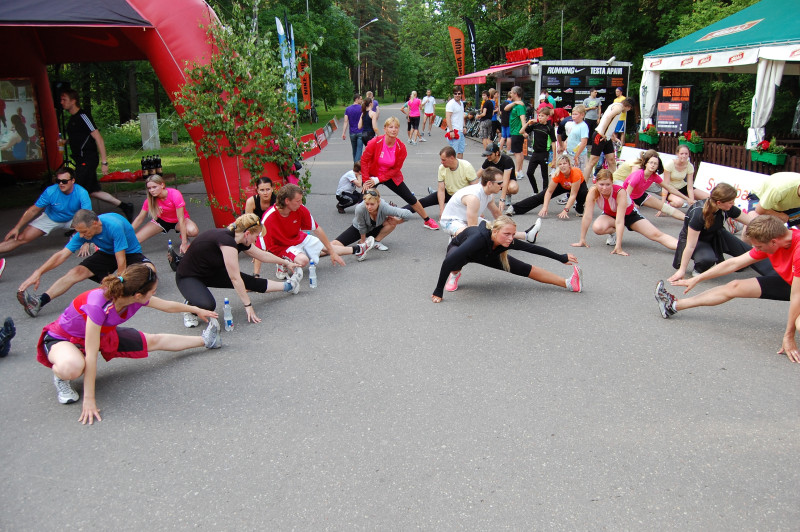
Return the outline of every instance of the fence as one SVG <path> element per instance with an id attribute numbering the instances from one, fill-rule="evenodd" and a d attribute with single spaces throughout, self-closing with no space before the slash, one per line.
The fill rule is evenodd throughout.
<path id="1" fill-rule="evenodd" d="M 691 154 L 691 160 L 696 169 L 702 161 L 714 164 L 770 175 L 777 172 L 800 172 L 800 156 L 787 154 L 786 163 L 780 166 L 776 166 L 760 162 L 755 162 L 751 160 L 750 152 L 742 145 L 735 145 L 710 141 L 705 141 L 703 152 Z M 665 135 L 659 135 L 659 142 L 655 147 L 659 152 L 668 153 L 675 153 L 679 144 L 677 136 Z M 637 136 L 636 147 L 642 149 L 651 149 L 655 146 L 640 141 Z"/>

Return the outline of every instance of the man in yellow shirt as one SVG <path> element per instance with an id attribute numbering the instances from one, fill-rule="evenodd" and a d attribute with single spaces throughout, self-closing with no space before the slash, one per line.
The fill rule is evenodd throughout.
<path id="1" fill-rule="evenodd" d="M 749 200 L 757 199 L 758 203 L 755 204 L 755 210 L 757 214 L 769 214 L 777 217 L 790 226 L 800 225 L 800 173 L 790 172 L 779 172 L 767 177 L 750 193 Z"/>

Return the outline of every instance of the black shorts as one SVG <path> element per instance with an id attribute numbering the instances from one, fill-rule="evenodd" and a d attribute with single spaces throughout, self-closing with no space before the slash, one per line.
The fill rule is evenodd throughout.
<path id="1" fill-rule="evenodd" d="M 75 162 L 76 166 L 75 171 L 75 182 L 83 187 L 90 193 L 102 190 L 97 179 L 97 169 L 99 162 L 99 157 L 95 154 L 90 154 L 82 158 L 76 158 Z"/>
<path id="2" fill-rule="evenodd" d="M 645 220 L 638 211 L 634 209 L 630 214 L 626 214 L 624 218 L 624 224 L 627 229 L 633 231 L 632 225 L 641 220 Z M 606 216 L 613 219 L 614 218 L 605 213 L 602 214 Z"/>
<path id="3" fill-rule="evenodd" d="M 119 357 L 124 357 L 124 353 L 136 353 L 144 351 L 146 347 L 145 342 L 143 337 L 143 333 L 135 329 L 127 327 L 115 327 L 119 341 L 116 353 L 120 353 Z M 49 333 L 45 333 L 42 342 L 43 348 L 48 357 L 53 346 L 59 343 L 69 341 L 62 339 L 53 337 Z M 81 348 L 81 351 L 85 350 Z"/>
<path id="4" fill-rule="evenodd" d="M 511 135 L 511 154 L 523 153 L 524 138 L 522 135 Z"/>
<path id="5" fill-rule="evenodd" d="M 757 282 L 758 282 L 761 289 L 761 294 L 759 299 L 763 299 L 783 301 L 790 301 L 791 289 L 791 285 L 787 283 L 784 279 L 777 274 L 771 275 L 755 277 Z"/>
<path id="6" fill-rule="evenodd" d="M 419 129 L 420 117 L 421 116 L 413 116 L 411 117 L 410 118 L 410 127 L 417 130 Z"/>
<path id="7" fill-rule="evenodd" d="M 80 264 L 90 270 L 93 275 L 90 279 L 98 283 L 100 283 L 104 277 L 116 271 L 118 267 L 117 261 L 115 255 L 105 253 L 101 251 L 96 251 L 95 253 L 83 260 Z M 151 263 L 151 261 L 141 253 L 134 253 L 130 254 L 126 254 L 126 265 L 141 263 Z"/>
<path id="8" fill-rule="evenodd" d="M 173 222 L 167 222 L 160 218 L 159 218 L 154 221 L 155 224 L 159 225 L 162 229 L 165 234 L 171 230 L 172 230 L 178 233 L 177 222 L 171 223 Z"/>
<path id="9" fill-rule="evenodd" d="M 359 230 L 355 226 L 351 225 L 337 237 L 335 239 L 345 246 L 349 246 L 356 243 L 360 238 Z M 380 232 L 383 228 L 383 224 L 381 224 L 368 231 L 365 236 L 377 237 Z"/>
<path id="10" fill-rule="evenodd" d="M 605 136 L 595 133 L 592 143 L 590 155 L 599 157 L 602 153 L 607 155 L 615 151 L 613 143 L 610 139 L 606 139 Z"/>
<path id="11" fill-rule="evenodd" d="M 633 199 L 634 203 L 635 203 L 639 206 L 643 206 L 642 205 L 647 198 L 650 197 L 648 193 L 643 193 L 640 197 L 636 198 Z"/>

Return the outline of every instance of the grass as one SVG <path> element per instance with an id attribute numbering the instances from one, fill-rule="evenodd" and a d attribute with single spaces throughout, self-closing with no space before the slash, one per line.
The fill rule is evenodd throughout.
<path id="1" fill-rule="evenodd" d="M 332 106 L 326 111 L 323 106 L 316 107 L 319 119 L 317 123 L 311 125 L 308 121 L 300 122 L 300 133 L 303 135 L 314 132 L 319 129 L 325 126 L 331 119 L 335 117 L 340 120 L 344 117 L 344 110 L 346 106 L 342 105 L 335 106 Z"/>

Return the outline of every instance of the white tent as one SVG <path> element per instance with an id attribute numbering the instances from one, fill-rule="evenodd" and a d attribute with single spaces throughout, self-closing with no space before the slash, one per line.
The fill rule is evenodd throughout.
<path id="1" fill-rule="evenodd" d="M 748 134 L 747 147 L 751 149 L 764 138 L 764 129 L 773 109 L 776 89 L 780 84 L 783 75 L 800 75 L 800 0 L 763 0 L 699 31 L 645 55 L 642 69 L 644 73 L 640 89 L 641 128 L 651 125 L 656 106 L 661 71 L 715 72 L 732 73 L 757 73 L 755 93 L 752 101 L 751 122 Z"/>

